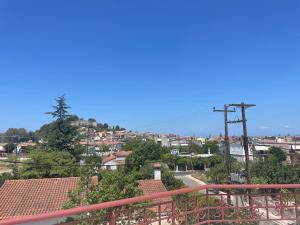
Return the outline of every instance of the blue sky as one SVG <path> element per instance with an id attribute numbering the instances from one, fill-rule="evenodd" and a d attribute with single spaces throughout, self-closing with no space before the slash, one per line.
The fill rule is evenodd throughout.
<path id="1" fill-rule="evenodd" d="M 122 126 L 134 130 L 197 135 L 220 134 L 223 130 L 223 115 L 210 112 L 213 106 L 222 107 L 224 103 L 235 103 L 243 101 L 257 104 L 257 108 L 248 109 L 249 134 L 300 134 L 299 105 L 300 67 L 300 2 L 296 0 L 285 1 L 281 0 L 222 1 L 212 0 L 179 1 L 175 0 L 115 1 L 111 0 L 85 1 L 66 0 L 58 1 L 27 1 L 1 0 L 0 5 L 0 78 L 1 88 L 0 131 L 13 127 L 23 127 L 34 130 L 52 119 L 43 113 L 50 110 L 56 97 L 65 93 L 69 104 L 72 106 L 71 112 L 85 118 L 94 117 L 99 121 Z M 230 134 L 241 135 L 241 126 L 230 126 Z M 240 117 L 239 112 L 231 118 Z"/>

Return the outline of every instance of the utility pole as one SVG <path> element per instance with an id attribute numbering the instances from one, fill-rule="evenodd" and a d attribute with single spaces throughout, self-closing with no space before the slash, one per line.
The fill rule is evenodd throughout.
<path id="1" fill-rule="evenodd" d="M 247 128 L 246 109 L 250 107 L 254 107 L 257 105 L 251 104 L 246 104 L 243 102 L 240 104 L 229 104 L 230 107 L 237 107 L 241 108 L 242 114 L 242 120 L 232 121 L 227 122 L 230 123 L 243 123 L 243 145 L 245 154 L 246 170 L 246 180 L 247 184 L 250 184 L 251 182 L 251 173 L 250 168 L 249 149 L 249 145 L 247 129 Z"/>
<path id="2" fill-rule="evenodd" d="M 228 112 L 237 112 L 234 110 L 230 110 L 228 109 L 228 105 L 225 104 L 223 110 L 217 110 L 214 106 L 213 111 L 214 112 L 224 112 L 224 123 L 225 135 L 224 139 L 225 147 L 225 162 L 227 178 L 227 182 L 230 183 L 231 183 L 231 173 L 230 156 L 230 147 L 228 131 Z"/>

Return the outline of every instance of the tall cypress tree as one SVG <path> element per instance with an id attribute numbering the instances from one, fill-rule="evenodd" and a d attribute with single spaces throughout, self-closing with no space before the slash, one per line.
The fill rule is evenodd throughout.
<path id="1" fill-rule="evenodd" d="M 70 108 L 66 102 L 65 96 L 61 96 L 56 99 L 56 104 L 57 105 L 53 106 L 54 111 L 45 113 L 52 115 L 54 121 L 41 127 L 39 132 L 42 139 L 45 144 L 49 150 L 57 150 L 61 151 L 66 150 L 74 154 L 75 145 L 79 142 L 79 135 L 78 128 L 72 125 L 71 122 L 73 117 L 71 117 L 68 111 Z"/>
<path id="2" fill-rule="evenodd" d="M 66 104 L 66 100 L 64 95 L 61 96 L 54 100 L 56 100 L 57 105 L 53 106 L 54 110 L 53 112 L 49 112 L 45 113 L 48 114 L 52 115 L 55 120 L 56 118 L 56 121 L 63 121 L 70 117 L 68 110 L 70 107 Z"/>

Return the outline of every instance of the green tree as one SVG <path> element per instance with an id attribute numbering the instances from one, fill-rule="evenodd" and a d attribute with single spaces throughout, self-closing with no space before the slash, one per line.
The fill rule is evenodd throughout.
<path id="1" fill-rule="evenodd" d="M 191 169 L 193 169 L 193 166 L 195 162 L 195 159 L 190 157 L 178 157 L 177 161 L 175 162 L 179 165 L 184 165 L 186 170 Z"/>
<path id="2" fill-rule="evenodd" d="M 204 154 L 206 150 L 205 150 L 203 146 L 200 145 L 193 142 L 190 142 L 187 150 L 189 153 L 202 154 Z"/>
<path id="3" fill-rule="evenodd" d="M 185 187 L 184 183 L 180 180 L 175 178 L 174 174 L 167 169 L 165 168 L 163 168 L 162 171 L 162 181 L 164 185 L 165 185 L 167 190 L 172 190 L 179 189 Z"/>
<path id="4" fill-rule="evenodd" d="M 212 168 L 211 167 L 207 173 L 207 176 L 214 182 L 218 184 L 226 182 L 225 181 L 227 176 L 226 173 L 225 165 L 224 163 L 221 163 L 214 165 Z"/>
<path id="5" fill-rule="evenodd" d="M 139 189 L 136 180 L 135 182 L 135 177 L 131 174 L 126 173 L 124 170 L 118 170 L 114 171 L 103 171 L 101 172 L 99 185 L 97 187 L 93 186 L 86 187 L 83 182 L 79 190 L 71 191 L 69 197 L 70 195 L 70 200 L 65 204 L 65 208 L 72 208 L 78 206 L 82 204 L 94 204 L 104 202 L 112 201 L 121 199 L 134 197 L 142 194 L 141 190 Z M 83 200 L 82 196 L 86 196 Z"/>
<path id="6" fill-rule="evenodd" d="M 5 136 L 4 137 L 5 142 L 18 142 L 29 141 L 30 139 L 29 133 L 28 133 L 26 129 L 22 128 L 10 128 L 8 129 L 7 129 L 3 136 Z"/>
<path id="7" fill-rule="evenodd" d="M 279 147 L 270 147 L 269 152 L 272 155 L 276 158 L 278 162 L 282 162 L 286 160 L 286 156 L 284 151 Z"/>
<path id="8" fill-rule="evenodd" d="M 178 160 L 178 156 L 177 155 L 173 155 L 169 153 L 165 153 L 167 154 L 163 154 L 161 158 L 163 160 L 161 161 L 165 163 L 170 167 L 168 168 L 172 168 L 174 170 L 176 169 L 175 166 L 176 165 Z"/>
<path id="9" fill-rule="evenodd" d="M 48 114 L 52 115 L 52 117 L 58 121 L 63 121 L 67 119 L 70 116 L 68 110 L 70 107 L 66 104 L 66 100 L 64 95 L 61 96 L 54 100 L 56 100 L 57 105 L 53 106 L 54 111 L 53 112 L 49 112 L 45 113 Z"/>
<path id="10" fill-rule="evenodd" d="M 127 170 L 138 170 L 148 161 L 155 161 L 160 160 L 163 154 L 167 151 L 159 145 L 152 141 L 142 142 L 137 148 L 136 147 L 133 151 L 126 159 L 126 166 Z"/>
<path id="11" fill-rule="evenodd" d="M 275 156 L 271 155 L 264 161 L 258 161 L 254 162 L 251 168 L 251 172 L 253 177 L 257 179 L 262 180 L 269 184 L 284 184 L 289 183 L 291 184 L 300 182 L 300 166 L 298 165 L 283 165 L 282 163 L 278 163 L 278 159 Z"/>
<path id="12" fill-rule="evenodd" d="M 212 156 L 205 158 L 202 159 L 203 163 L 206 164 L 207 167 L 212 167 L 216 165 L 224 162 L 224 160 L 223 156 L 219 155 L 215 155 L 213 156 Z"/>
<path id="13" fill-rule="evenodd" d="M 17 169 L 15 176 L 19 178 L 29 179 L 34 178 L 44 178 L 61 177 L 78 176 L 78 166 L 75 161 L 75 159 L 70 153 L 57 151 L 48 152 L 41 150 L 32 151 L 29 155 L 29 159 L 21 162 Z"/>
<path id="14" fill-rule="evenodd" d="M 208 173 L 207 171 L 206 174 L 210 179 L 212 182 L 219 183 L 224 183 L 226 182 L 227 174 L 226 172 L 225 161 L 222 155 L 217 155 L 206 158 L 204 158 L 202 162 L 206 164 L 207 167 L 209 167 Z M 239 174 L 243 171 L 244 167 L 244 164 L 231 157 L 230 159 L 231 171 L 232 173 L 236 173 Z"/>
<path id="15" fill-rule="evenodd" d="M 128 139 L 125 141 L 124 150 L 129 151 L 134 151 L 136 149 L 146 141 L 140 140 L 132 139 Z"/>
<path id="16" fill-rule="evenodd" d="M 4 184 L 5 180 L 9 180 L 14 179 L 13 175 L 10 173 L 4 173 L 0 174 L 0 189 L 3 184 Z"/>
<path id="17" fill-rule="evenodd" d="M 213 154 L 220 154 L 220 151 L 218 143 L 215 141 L 206 141 L 204 145 L 202 147 L 203 151 L 202 149 L 203 153 L 208 154 L 209 149 L 212 155 Z"/>
<path id="18" fill-rule="evenodd" d="M 16 149 L 16 145 L 13 143 L 9 143 L 4 146 L 4 147 L 7 153 L 11 153 Z"/>
<path id="19" fill-rule="evenodd" d="M 66 104 L 64 95 L 56 99 L 57 105 L 53 107 L 55 111 L 46 113 L 52 115 L 55 120 L 52 122 L 41 127 L 38 133 L 43 143 L 47 149 L 52 150 L 57 150 L 62 151 L 66 150 L 75 155 L 76 153 L 74 149 L 79 140 L 79 135 L 78 128 L 70 123 L 74 121 L 74 117 L 70 117 L 68 110 L 70 107 Z"/>

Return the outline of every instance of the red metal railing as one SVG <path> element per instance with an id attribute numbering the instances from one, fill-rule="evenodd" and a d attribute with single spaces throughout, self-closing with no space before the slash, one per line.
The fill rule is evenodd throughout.
<path id="1" fill-rule="evenodd" d="M 206 185 L 153 194 L 103 203 L 36 215 L 22 217 L 0 221 L 0 225 L 19 224 L 65 224 L 105 224 L 113 225 L 122 224 L 126 225 L 141 224 L 153 224 L 157 225 L 172 224 L 200 224 L 258 224 L 259 221 L 278 221 L 277 224 L 291 224 L 300 225 L 300 184 L 285 184 L 283 185 Z"/>

